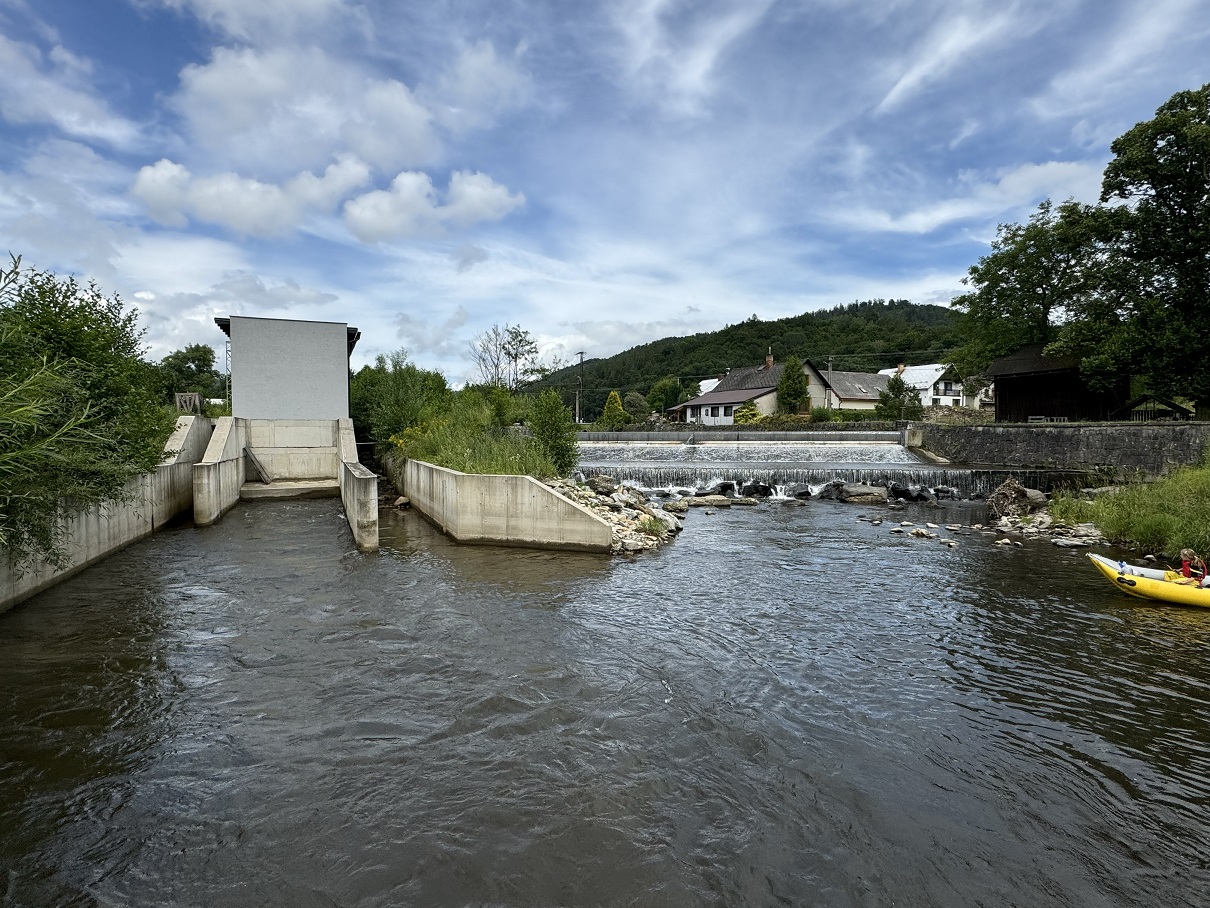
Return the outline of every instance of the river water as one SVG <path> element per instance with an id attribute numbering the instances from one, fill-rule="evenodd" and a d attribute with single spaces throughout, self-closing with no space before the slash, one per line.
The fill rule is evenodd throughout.
<path id="1" fill-rule="evenodd" d="M 856 520 L 861 508 L 823 501 L 689 514 L 684 534 L 658 552 L 627 560 L 452 545 L 413 513 L 383 512 L 381 553 L 357 554 L 337 501 L 242 504 L 209 530 L 169 529 L 0 617 L 0 894 L 4 905 L 375 906 L 1206 906 L 1210 883 L 1210 611 L 1152 608 L 1121 596 L 1077 554 L 1040 543 L 1003 547 L 978 532 L 959 532 L 953 549 Z M 939 520 L 971 521 L 960 509 Z"/>

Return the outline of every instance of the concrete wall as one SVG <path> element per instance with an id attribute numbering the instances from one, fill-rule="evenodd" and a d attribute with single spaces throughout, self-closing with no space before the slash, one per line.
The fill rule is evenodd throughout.
<path id="1" fill-rule="evenodd" d="M 910 447 L 919 447 L 956 463 L 985 464 L 1054 469 L 1094 470 L 1103 473 L 1107 479 L 1125 480 L 1158 478 L 1179 466 L 1199 463 L 1210 441 L 1210 423 L 1189 422 L 1185 423 L 1044 424 L 1003 424 L 976 426 L 944 426 L 913 422 L 907 429 L 905 443 Z"/>
<path id="2" fill-rule="evenodd" d="M 176 429 L 165 445 L 165 451 L 170 452 L 155 472 L 136 477 L 129 481 L 124 490 L 129 500 L 93 507 L 70 518 L 65 528 L 67 540 L 65 565 L 60 569 L 39 560 L 18 570 L 0 558 L 0 612 L 44 590 L 131 543 L 150 535 L 178 514 L 188 511 L 193 496 L 193 463 L 203 455 L 213 428 L 212 420 L 192 416 L 178 417 Z"/>
<path id="3" fill-rule="evenodd" d="M 210 526 L 238 502 L 241 488 L 245 480 L 244 450 L 246 445 L 246 434 L 243 421 L 232 417 L 222 417 L 218 421 L 203 457 L 193 468 L 193 495 L 194 523 L 198 526 Z"/>
<path id="4" fill-rule="evenodd" d="M 364 551 L 376 551 L 379 545 L 378 498 L 377 476 L 358 461 L 353 425 L 351 419 L 341 419 L 338 424 L 340 459 L 339 477 L 342 500 L 348 522 L 352 530 L 358 549 Z"/>
<path id="5" fill-rule="evenodd" d="M 401 466 L 388 456 L 386 466 L 387 474 L 422 514 L 459 542 L 608 553 L 611 540 L 611 529 L 605 521 L 529 476 L 467 474 L 409 459 Z"/>
<path id="6" fill-rule="evenodd" d="M 334 420 L 348 417 L 348 332 L 346 324 L 340 323 L 254 318 L 232 316 L 230 322 L 233 414 L 237 419 Z"/>
<path id="7" fill-rule="evenodd" d="M 336 420 L 264 419 L 244 420 L 247 437 L 247 445 L 254 453 L 258 461 L 270 474 L 268 478 L 272 481 L 302 479 L 335 478 L 339 472 L 340 459 L 337 444 L 338 429 Z"/>

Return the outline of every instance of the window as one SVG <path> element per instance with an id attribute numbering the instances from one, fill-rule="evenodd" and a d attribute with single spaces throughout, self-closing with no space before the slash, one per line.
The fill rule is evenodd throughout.
<path id="1" fill-rule="evenodd" d="M 719 417 L 719 406 L 714 406 L 709 409 L 711 410 L 710 415 L 712 417 Z"/>
<path id="2" fill-rule="evenodd" d="M 932 406 L 941 406 L 941 399 L 936 397 L 932 398 Z"/>
<path id="3" fill-rule="evenodd" d="M 950 381 L 943 382 L 943 387 L 942 392 L 944 395 L 951 396 L 955 393 L 954 388 L 954 383 Z"/>
<path id="4" fill-rule="evenodd" d="M 723 417 L 731 417 L 733 414 L 733 406 L 729 405 L 723 407 Z"/>

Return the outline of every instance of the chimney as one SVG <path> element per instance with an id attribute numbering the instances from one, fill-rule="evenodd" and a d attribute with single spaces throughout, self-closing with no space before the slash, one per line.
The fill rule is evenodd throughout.
<path id="1" fill-rule="evenodd" d="M 765 362 L 765 366 L 766 370 L 770 369 L 774 365 L 774 360 L 773 356 L 771 352 L 771 347 L 769 347 L 768 352 L 766 356 Z"/>
<path id="2" fill-rule="evenodd" d="M 904 372 L 906 368 L 906 364 L 900 363 L 897 368 L 896 373 L 896 377 L 901 377 Z"/>

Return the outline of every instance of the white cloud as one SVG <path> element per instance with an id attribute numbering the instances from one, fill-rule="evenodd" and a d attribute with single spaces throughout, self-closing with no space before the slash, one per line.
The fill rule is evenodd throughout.
<path id="1" fill-rule="evenodd" d="M 0 34 L 0 115 L 9 122 L 27 124 L 50 124 L 66 135 L 77 138 L 101 141 L 120 148 L 131 148 L 139 143 L 138 125 L 113 113 L 102 99 L 95 94 L 88 81 L 90 64 L 56 45 L 45 58 L 40 50 L 32 45 L 19 43 Z"/>
<path id="2" fill-rule="evenodd" d="M 458 333 L 468 322 L 468 313 L 461 304 L 450 316 L 440 322 L 428 316 L 418 316 L 407 313 L 400 313 L 395 316 L 396 336 L 411 354 L 422 354 L 444 356 L 465 354 L 467 343 Z"/>
<path id="3" fill-rule="evenodd" d="M 227 173 L 206 177 L 195 177 L 182 165 L 163 159 L 140 170 L 130 193 L 143 204 L 153 219 L 168 226 L 182 227 L 192 218 L 202 222 L 224 226 L 243 233 L 261 235 L 279 234 L 298 227 L 309 213 L 330 213 L 349 192 L 369 182 L 369 169 L 355 157 L 347 156 L 327 168 L 321 178 L 309 173 L 299 174 L 281 187 Z"/>
<path id="4" fill-rule="evenodd" d="M 409 88 L 397 80 L 369 76 L 348 62 L 333 58 L 314 47 L 267 50 L 217 48 L 207 64 L 187 66 L 181 73 L 181 86 L 172 103 L 186 122 L 187 133 L 207 152 L 210 161 L 223 162 L 231 169 L 260 176 L 276 176 L 316 168 L 341 153 L 351 152 L 384 172 L 425 164 L 435 156 L 439 147 L 428 111 L 414 98 Z"/>
<path id="5" fill-rule="evenodd" d="M 520 48 L 512 59 L 500 59 L 490 41 L 483 40 L 463 49 L 452 66 L 441 74 L 434 85 L 422 93 L 432 106 L 437 117 L 445 127 L 456 132 L 489 127 L 500 114 L 523 103 L 530 86 L 529 77 L 518 67 L 524 48 Z"/>
<path id="6" fill-rule="evenodd" d="M 1087 202 L 1095 201 L 1099 194 L 1102 164 L 1083 162 L 1049 162 L 1042 164 L 1026 164 L 1007 170 L 991 181 L 981 181 L 972 175 L 964 175 L 965 193 L 932 202 L 899 214 L 869 207 L 851 206 L 834 211 L 832 221 L 855 229 L 922 234 L 963 221 L 985 221 L 1000 218 L 1007 213 L 1018 214 L 1048 197 L 1061 201 L 1070 197 Z"/>
<path id="7" fill-rule="evenodd" d="M 179 11 L 188 11 L 218 30 L 243 41 L 294 36 L 315 32 L 332 23 L 358 14 L 358 9 L 340 0 L 212 0 L 158 0 L 160 4 Z M 141 0 L 153 4 L 156 0 Z"/>
<path id="8" fill-rule="evenodd" d="M 377 242 L 388 238 L 438 235 L 446 223 L 464 227 L 477 222 L 498 220 L 525 203 L 523 193 L 513 194 L 484 174 L 458 171 L 451 176 L 444 206 L 438 202 L 436 192 L 427 174 L 406 171 L 397 175 L 388 190 L 377 190 L 348 201 L 344 206 L 346 225 L 363 242 Z"/>
<path id="9" fill-rule="evenodd" d="M 759 24 L 773 4 L 772 0 L 747 0 L 697 7 L 687 15 L 685 5 L 674 0 L 634 0 L 614 8 L 614 22 L 624 40 L 622 66 L 627 77 L 654 102 L 679 115 L 696 115 L 715 88 L 716 70 L 720 60 L 731 46 Z"/>

